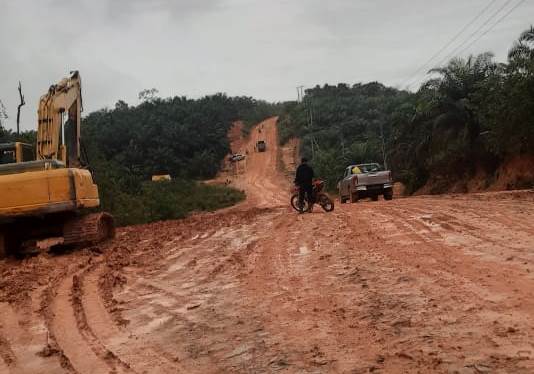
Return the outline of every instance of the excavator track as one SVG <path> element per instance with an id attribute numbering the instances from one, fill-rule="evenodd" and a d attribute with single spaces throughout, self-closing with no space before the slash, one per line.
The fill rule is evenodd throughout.
<path id="1" fill-rule="evenodd" d="M 63 230 L 64 245 L 91 245 L 113 238 L 115 234 L 115 230 L 113 217 L 107 213 L 95 213 L 73 218 L 65 223 Z"/>

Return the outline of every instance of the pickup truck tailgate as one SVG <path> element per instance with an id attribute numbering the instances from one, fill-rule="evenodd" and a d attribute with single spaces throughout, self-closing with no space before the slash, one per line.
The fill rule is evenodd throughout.
<path id="1" fill-rule="evenodd" d="M 368 186 L 373 185 L 382 185 L 387 183 L 391 183 L 390 173 L 387 171 L 382 171 L 380 172 L 375 172 L 363 174 L 358 174 L 358 185 L 364 185 Z"/>

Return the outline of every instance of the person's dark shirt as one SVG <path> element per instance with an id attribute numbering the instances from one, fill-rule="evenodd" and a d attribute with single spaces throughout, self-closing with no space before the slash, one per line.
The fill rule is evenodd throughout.
<path id="1" fill-rule="evenodd" d="M 308 165 L 305 163 L 301 163 L 303 164 L 300 164 L 296 171 L 295 183 L 298 185 L 311 185 L 314 177 L 314 172 L 312 168 Z"/>

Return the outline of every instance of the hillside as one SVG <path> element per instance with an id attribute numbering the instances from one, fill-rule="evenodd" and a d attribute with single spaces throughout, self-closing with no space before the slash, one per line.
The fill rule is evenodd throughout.
<path id="1" fill-rule="evenodd" d="M 301 103 L 287 103 L 281 117 L 280 130 L 282 144 L 293 135 L 302 138 L 302 153 L 313 158 L 319 173 L 328 179 L 330 187 L 334 188 L 345 164 L 375 161 L 383 162 L 384 156 L 396 179 L 405 184 L 408 194 L 418 191 L 428 193 L 463 192 L 491 189 L 508 189 L 527 188 L 534 185 L 534 176 L 532 172 L 534 153 L 534 48 L 533 40 L 534 28 L 524 32 L 511 49 L 507 64 L 496 63 L 489 52 L 466 59 L 453 59 L 445 66 L 431 70 L 431 78 L 414 93 L 387 87 L 379 83 L 324 85 L 307 90 Z"/>
<path id="2" fill-rule="evenodd" d="M 234 121 L 240 119 L 248 123 L 257 121 L 275 110 L 273 105 L 246 97 L 231 97 L 221 94 L 195 99 L 176 97 L 169 98 L 147 97 L 139 106 L 130 106 L 120 100 L 112 110 L 106 109 L 91 113 L 84 119 L 82 126 L 82 138 L 89 163 L 101 192 L 102 208 L 112 213 L 120 225 L 148 222 L 164 219 L 184 218 L 191 211 L 212 210 L 234 204 L 244 198 L 243 193 L 230 187 L 205 185 L 198 181 L 211 178 L 218 172 L 222 160 L 231 151 L 227 135 Z M 170 174 L 174 181 L 153 184 L 149 179 L 156 174 Z"/>

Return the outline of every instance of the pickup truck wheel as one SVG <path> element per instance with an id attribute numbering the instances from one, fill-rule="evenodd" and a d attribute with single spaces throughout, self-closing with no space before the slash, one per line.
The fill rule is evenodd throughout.
<path id="1" fill-rule="evenodd" d="M 385 191 L 383 195 L 385 200 L 392 200 L 393 198 L 393 193 L 392 189 L 389 189 Z"/>
<path id="2" fill-rule="evenodd" d="M 0 259 L 6 257 L 7 253 L 7 246 L 5 238 L 5 234 L 1 231 L 0 232 Z"/>
<path id="3" fill-rule="evenodd" d="M 343 204 L 345 204 L 347 202 L 347 198 L 342 195 L 340 190 L 339 195 L 340 203 Z"/>
<path id="4" fill-rule="evenodd" d="M 358 192 L 351 192 L 351 194 L 350 199 L 351 203 L 355 203 L 358 202 L 359 199 Z"/>

